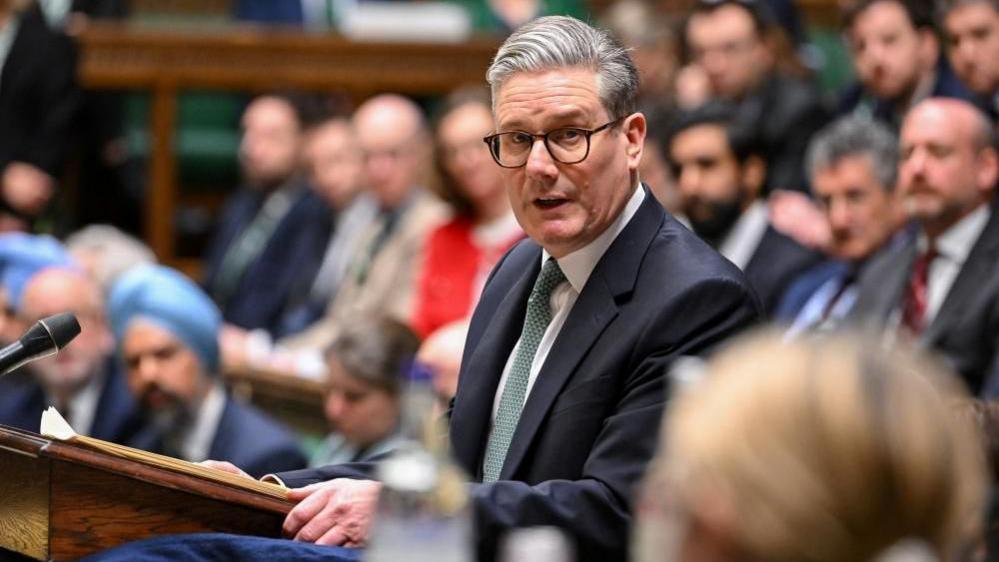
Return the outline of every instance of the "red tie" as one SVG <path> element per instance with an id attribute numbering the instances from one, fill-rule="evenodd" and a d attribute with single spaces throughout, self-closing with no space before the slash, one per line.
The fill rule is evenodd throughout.
<path id="1" fill-rule="evenodd" d="M 902 324 L 914 335 L 920 335 L 925 328 L 925 319 L 928 301 L 928 279 L 929 267 L 932 261 L 938 255 L 932 247 L 925 252 L 918 256 L 914 264 L 907 289 L 902 316 Z"/>

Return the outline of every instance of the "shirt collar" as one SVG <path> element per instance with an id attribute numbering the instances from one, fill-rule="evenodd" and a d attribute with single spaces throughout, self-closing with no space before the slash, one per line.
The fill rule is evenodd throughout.
<path id="1" fill-rule="evenodd" d="M 765 203 L 761 200 L 756 200 L 741 214 L 719 246 L 719 252 L 725 257 L 741 269 L 745 269 L 756 250 L 769 224 L 768 209 Z"/>
<path id="2" fill-rule="evenodd" d="M 611 225 L 595 239 L 585 246 L 556 260 L 560 268 L 573 288 L 577 293 L 581 292 L 597 263 L 612 243 L 636 213 L 644 200 L 645 194 L 641 184 L 637 184 L 633 193 L 622 211 Z M 543 265 L 551 255 L 544 249 L 541 256 Z"/>
<path id="3" fill-rule="evenodd" d="M 208 458 L 225 406 L 226 399 L 225 392 L 218 383 L 213 382 L 211 388 L 203 400 L 194 420 L 182 444 L 184 457 L 189 460 L 197 462 Z"/>
<path id="4" fill-rule="evenodd" d="M 979 207 L 961 219 L 938 237 L 935 242 L 935 249 L 938 254 L 956 263 L 961 264 L 965 262 L 973 247 L 983 231 L 990 217 L 990 206 L 982 203 Z M 929 245 L 928 239 L 924 233 L 920 233 L 919 248 L 921 252 L 925 252 Z"/>

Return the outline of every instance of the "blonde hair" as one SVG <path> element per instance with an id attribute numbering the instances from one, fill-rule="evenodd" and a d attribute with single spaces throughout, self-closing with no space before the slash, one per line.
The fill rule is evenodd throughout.
<path id="1" fill-rule="evenodd" d="M 961 395 L 961 389 L 931 361 L 903 351 L 886 351 L 857 336 L 835 336 L 784 344 L 775 334 L 763 334 L 742 341 L 710 363 L 706 380 L 674 400 L 664 422 L 659 454 L 651 467 L 652 482 L 667 476 L 674 501 L 683 504 L 697 518 L 699 501 L 721 498 L 731 515 L 726 534 L 739 549 L 752 557 L 773 562 L 840 562 L 869 560 L 902 539 L 917 539 L 929 546 L 940 560 L 951 560 L 975 533 L 984 496 L 984 463 L 973 426 L 954 414 L 952 399 Z"/>

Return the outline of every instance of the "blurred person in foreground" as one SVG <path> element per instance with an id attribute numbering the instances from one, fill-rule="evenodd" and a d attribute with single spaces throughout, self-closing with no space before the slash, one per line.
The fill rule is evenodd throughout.
<path id="1" fill-rule="evenodd" d="M 304 467 L 306 460 L 293 437 L 287 430 L 255 408 L 232 399 L 223 386 L 219 372 L 218 333 L 222 323 L 219 311 L 205 293 L 179 272 L 162 266 L 146 265 L 131 269 L 115 283 L 108 300 L 108 312 L 130 389 L 146 415 L 149 427 L 130 444 L 136 447 L 191 461 L 219 458 L 241 463 L 253 475 Z"/>
<path id="2" fill-rule="evenodd" d="M 324 411 L 332 430 L 309 462 L 312 467 L 334 464 L 375 460 L 393 452 L 400 442 L 397 433 L 400 415 L 399 391 L 405 372 L 413 366 L 413 360 L 419 345 L 419 339 L 407 326 L 392 320 L 362 319 L 346 327 L 326 352 L 328 375 Z"/>
<path id="3" fill-rule="evenodd" d="M 654 450 L 656 427 L 669 393 L 667 372 L 678 357 L 703 355 L 759 317 L 756 303 L 740 272 L 667 214 L 640 183 L 638 173 L 645 136 L 645 116 L 636 112 L 637 72 L 625 49 L 607 33 L 570 17 L 543 17 L 517 30 L 500 49 L 487 75 L 493 90 L 496 133 L 489 140 L 496 165 L 501 167 L 513 210 L 529 238 L 515 245 L 496 266 L 472 317 L 450 423 L 450 445 L 456 462 L 472 479 L 468 485 L 479 561 L 494 561 L 499 538 L 512 527 L 552 524 L 565 530 L 577 543 L 580 562 L 627 560 L 632 492 Z M 324 545 L 365 545 L 381 486 L 369 478 L 374 466 L 337 465 L 273 475 L 291 487 L 288 498 L 299 502 L 286 518 L 283 532 L 295 542 L 213 535 L 145 542 L 120 548 L 97 559 L 111 560 L 202 559 L 215 547 L 244 561 L 348 555 Z"/>
<path id="4" fill-rule="evenodd" d="M 454 210 L 452 218 L 430 232 L 423 253 L 411 325 L 421 338 L 425 338 L 445 324 L 467 318 L 472 311 L 488 275 L 502 255 L 525 235 L 511 209 L 500 169 L 493 163 L 487 146 L 482 140 L 492 129 L 492 117 L 488 94 L 483 90 L 464 90 L 453 93 L 447 101 L 435 128 L 437 165 L 443 194 Z"/>
<path id="5" fill-rule="evenodd" d="M 939 352 L 965 380 L 972 393 L 999 394 L 999 213 L 995 212 L 994 192 L 999 173 L 999 158 L 995 146 L 994 130 L 988 118 L 968 101 L 934 97 L 918 104 L 908 114 L 901 128 L 898 192 L 905 213 L 919 224 L 917 236 L 872 260 L 860 275 L 858 298 L 849 318 L 874 329 L 883 329 L 887 337 L 917 340 L 919 344 Z"/>
<path id="6" fill-rule="evenodd" d="M 0 384 L 0 423 L 38 432 L 42 411 L 49 406 L 55 406 L 78 433 L 117 443 L 126 443 L 137 428 L 138 412 L 121 371 L 113 357 L 114 341 L 105 320 L 103 295 L 98 284 L 73 262 L 67 253 L 53 238 L 24 235 L 6 235 L 0 242 L 0 259 L 2 263 L 5 292 L 12 297 L 19 332 L 45 317 L 64 312 L 73 312 L 82 327 L 81 333 L 55 356 L 39 359 L 4 378 Z M 21 333 L 11 333 L 10 338 L 20 337 Z"/>
<path id="7" fill-rule="evenodd" d="M 805 149 L 810 138 L 828 120 L 828 113 L 823 106 L 817 89 L 812 84 L 778 70 L 774 48 L 766 39 L 774 24 L 773 15 L 764 3 L 733 0 L 698 0 L 685 25 L 684 40 L 690 64 L 681 72 L 677 87 L 683 88 L 691 75 L 702 75 L 706 82 L 703 94 L 693 97 L 680 93 L 679 104 L 686 109 L 695 108 L 711 100 L 722 100 L 735 105 L 738 117 L 752 130 L 766 163 L 766 174 L 763 185 L 763 194 L 776 190 L 808 191 L 803 163 Z"/>
<path id="8" fill-rule="evenodd" d="M 771 315 L 778 305 L 780 297 L 795 277 L 818 261 L 820 256 L 779 231 L 771 224 L 763 186 L 767 166 L 750 128 L 738 120 L 729 105 L 709 104 L 698 109 L 680 114 L 672 126 L 667 146 L 667 158 L 673 172 L 680 195 L 682 212 L 696 234 L 742 270 L 759 298 L 766 314 Z"/>
<path id="9" fill-rule="evenodd" d="M 932 359 L 898 350 L 887 352 L 874 340 L 850 336 L 808 338 L 785 344 L 776 333 L 749 337 L 716 356 L 709 364 L 706 378 L 673 400 L 663 421 L 658 451 L 644 483 L 636 533 L 636 562 L 690 562 L 764 560 L 771 562 L 962 561 L 979 539 L 986 488 L 984 459 L 973 424 L 953 410 L 955 401 L 966 394 L 955 378 Z"/>
<path id="10" fill-rule="evenodd" d="M 979 105 L 988 112 L 994 123 L 999 117 L 999 0 L 940 0 L 940 19 L 948 49 L 949 60 L 953 69 L 964 85 L 976 95 Z"/>
<path id="11" fill-rule="evenodd" d="M 802 273 L 783 295 L 774 320 L 788 325 L 788 335 L 792 336 L 810 329 L 830 329 L 839 325 L 852 309 L 857 297 L 857 279 L 862 268 L 874 254 L 880 251 L 891 251 L 894 244 L 903 244 L 907 233 L 911 235 L 911 229 L 894 237 L 907 219 L 895 191 L 898 168 L 898 143 L 894 134 L 882 123 L 856 117 L 845 117 L 833 123 L 818 133 L 809 146 L 807 161 L 813 192 L 830 230 L 829 259 Z"/>
<path id="12" fill-rule="evenodd" d="M 843 93 L 840 103 L 840 113 L 852 113 L 879 120 L 897 131 L 906 113 L 919 102 L 930 97 L 955 97 L 961 99 L 970 99 L 971 94 L 954 75 L 941 50 L 940 42 L 934 25 L 932 3 L 925 0 L 859 0 L 844 13 L 844 33 L 858 80 Z"/>
<path id="13" fill-rule="evenodd" d="M 219 307 L 226 322 L 245 330 L 260 329 L 270 333 L 278 329 L 282 313 L 292 297 L 300 276 L 313 273 L 322 257 L 329 236 L 330 213 L 324 202 L 308 185 L 301 172 L 301 155 L 304 121 L 298 99 L 283 95 L 264 95 L 254 99 L 244 110 L 239 155 L 244 185 L 228 198 L 205 256 L 204 287 Z"/>

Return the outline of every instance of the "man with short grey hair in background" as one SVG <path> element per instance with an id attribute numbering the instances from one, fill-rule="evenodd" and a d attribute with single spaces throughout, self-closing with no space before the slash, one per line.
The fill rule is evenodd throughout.
<path id="1" fill-rule="evenodd" d="M 529 239 L 514 246 L 493 270 L 471 321 L 455 400 L 449 412 L 452 454 L 471 479 L 469 489 L 476 528 L 478 560 L 495 560 L 498 539 L 513 527 L 557 525 L 573 538 L 579 562 L 627 561 L 635 488 L 653 454 L 660 417 L 669 394 L 667 371 L 678 356 L 703 354 L 759 317 L 758 306 L 741 273 L 664 211 L 637 177 L 646 129 L 644 116 L 634 110 L 638 74 L 626 50 L 609 35 L 573 18 L 556 16 L 537 19 L 512 34 L 500 49 L 487 75 L 493 90 L 496 133 L 485 137 L 497 166 L 502 166 L 513 210 Z M 299 504 L 285 518 L 284 533 L 298 541 L 332 544 L 365 545 L 381 484 L 363 478 L 372 467 L 350 465 L 276 474 Z M 288 558 L 318 547 L 286 542 Z"/>
<path id="2" fill-rule="evenodd" d="M 894 191 L 897 175 L 898 150 L 896 137 L 885 125 L 872 120 L 856 117 L 844 117 L 821 130 L 809 145 L 806 161 L 810 182 L 820 210 L 829 227 L 830 243 L 827 249 L 831 258 L 802 273 L 787 289 L 775 314 L 775 321 L 789 325 L 789 336 L 809 330 L 822 330 L 836 328 L 852 308 L 857 296 L 856 277 L 870 257 L 886 246 L 891 247 L 902 242 L 906 234 L 894 235 L 906 220 Z"/>

